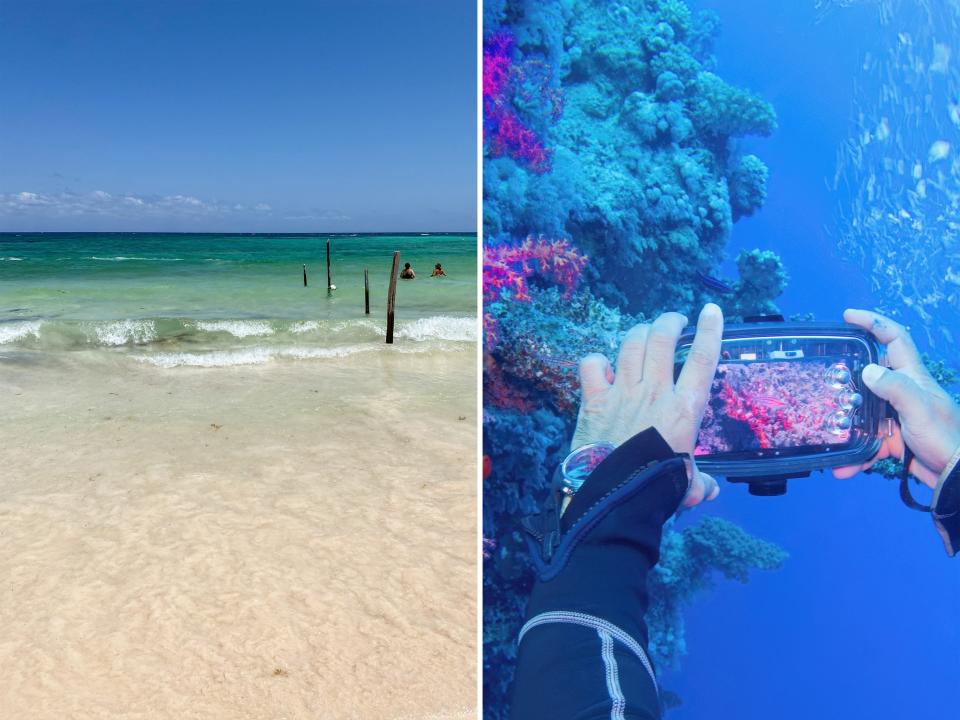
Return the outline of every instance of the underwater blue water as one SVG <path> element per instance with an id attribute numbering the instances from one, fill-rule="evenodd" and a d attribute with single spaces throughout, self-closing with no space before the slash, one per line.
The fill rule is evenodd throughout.
<path id="1" fill-rule="evenodd" d="M 542 316 L 498 299 L 491 307 L 500 326 L 488 325 L 488 364 L 504 374 L 485 377 L 485 451 L 494 459 L 485 502 L 485 535 L 494 541 L 485 571 L 488 679 L 511 660 L 501 641 L 523 587 L 523 572 L 505 527 L 544 491 L 527 478 L 551 471 L 569 438 L 574 410 L 562 403 L 576 385 L 543 357 L 573 352 L 616 336 L 615 311 L 646 312 L 660 302 L 700 304 L 705 290 L 685 278 L 691 267 L 708 271 L 732 284 L 738 278 L 737 253 L 756 248 L 777 252 L 790 279 L 775 303 L 784 315 L 811 313 L 819 320 L 839 320 L 845 307 L 881 308 L 909 326 L 921 349 L 959 369 L 960 305 L 952 287 L 960 259 L 953 243 L 959 188 L 960 113 L 953 117 L 960 47 L 959 11 L 950 0 L 778 0 L 764 4 L 732 0 L 689 0 L 686 6 L 716 11 L 721 23 L 710 69 L 730 85 L 751 90 L 776 109 L 777 128 L 765 138 L 762 110 L 744 104 L 747 129 L 722 146 L 681 126 L 692 113 L 675 113 L 659 126 L 657 112 L 670 112 L 670 89 L 645 87 L 631 48 L 611 48 L 618 28 L 653 15 L 674 25 L 680 3 L 504 0 L 485 4 L 485 32 L 506 28 L 527 63 L 542 56 L 561 78 L 566 103 L 560 120 L 547 121 L 526 87 L 510 107 L 531 133 L 487 138 L 484 180 L 486 242 L 507 243 L 532 232 L 567 237 L 591 256 L 583 280 L 608 309 L 590 305 L 592 324 L 608 323 L 591 337 L 572 340 L 569 314 L 537 336 L 539 360 L 520 357 L 525 346 L 506 322 L 528 322 L 530 331 L 564 310 L 546 295 L 534 295 L 533 303 L 547 303 Z M 902 505 L 895 483 L 875 474 L 840 481 L 816 472 L 793 482 L 784 498 L 755 498 L 742 487 L 723 483 L 720 499 L 680 518 L 678 530 L 707 515 L 717 515 L 790 552 L 781 570 L 752 573 L 748 585 L 718 579 L 714 590 L 700 594 L 684 611 L 686 652 L 677 668 L 662 672 L 663 685 L 683 699 L 667 716 L 676 720 L 960 717 L 960 704 L 952 697 L 960 670 L 960 561 L 948 558 L 929 518 Z M 678 204 L 665 212 L 660 190 L 709 209 L 713 167 L 743 154 L 756 154 L 769 170 L 765 194 L 726 229 L 701 224 L 696 210 Z M 682 184 L 661 173 L 679 144 L 711 154 L 702 172 L 681 163 Z M 670 53 L 672 34 L 653 20 L 634 35 Z M 509 392 L 519 388 L 545 408 L 539 415 L 511 407 Z M 687 94 L 702 94 L 706 105 L 721 97 L 688 83 Z M 554 151 L 547 171 L 533 136 Z M 945 159 L 933 154 L 936 140 L 954 145 Z M 511 442 L 510 433 L 536 432 L 527 444 Z M 674 229 L 694 227 L 696 246 Z M 897 65 L 904 57 L 921 58 L 911 67 Z M 879 118 L 886 118 L 889 135 L 880 132 Z M 630 107 L 633 90 L 646 96 Z"/>
<path id="2" fill-rule="evenodd" d="M 719 582 L 716 591 L 698 600 L 686 615 L 688 652 L 679 671 L 666 674 L 664 681 L 684 698 L 684 705 L 669 715 L 681 720 L 731 716 L 742 720 L 820 718 L 925 718 L 957 716 L 960 707 L 951 695 L 960 674 L 960 563 L 945 556 L 929 519 L 902 506 L 893 483 L 875 475 L 861 475 L 845 482 L 819 475 L 793 482 L 783 498 L 753 498 L 741 487 L 726 485 L 717 503 L 700 511 L 718 514 L 789 550 L 790 558 L 779 572 L 754 574 L 748 586 Z M 756 90 L 776 106 L 780 128 L 769 138 L 749 141 L 771 168 L 767 202 L 755 216 L 738 221 L 731 235 L 730 256 L 740 247 L 772 248 L 781 255 L 792 279 L 778 303 L 785 313 L 813 311 L 818 319 L 837 319 L 845 306 L 869 307 L 897 300 L 871 291 L 863 270 L 842 257 L 831 234 L 838 197 L 826 186 L 835 169 L 837 147 L 850 133 L 851 94 L 864 52 L 881 44 L 875 10 L 870 4 L 839 8 L 818 21 L 811 2 L 742 3 L 735 0 L 712 0 L 699 5 L 717 10 L 724 26 L 715 49 L 718 63 L 728 81 Z M 960 357 L 955 348 L 945 347 L 939 355 L 958 366 Z M 922 332 L 914 332 L 921 347 L 927 346 Z M 960 35 L 953 34 L 953 45 L 960 52 Z"/>

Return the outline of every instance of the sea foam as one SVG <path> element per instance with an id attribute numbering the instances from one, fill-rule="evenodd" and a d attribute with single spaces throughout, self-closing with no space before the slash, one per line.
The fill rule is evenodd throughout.
<path id="1" fill-rule="evenodd" d="M 472 318 L 444 316 L 432 316 L 401 325 L 396 332 L 396 336 L 417 341 L 434 340 L 441 340 L 471 342 L 477 340 L 477 321 Z"/>
<path id="2" fill-rule="evenodd" d="M 238 338 L 273 335 L 274 331 L 270 323 L 266 321 L 225 320 L 223 321 L 197 321 L 197 327 L 202 330 L 209 332 L 226 332 Z"/>
<path id="3" fill-rule="evenodd" d="M 131 320 L 127 319 L 95 326 L 95 333 L 100 344 L 108 346 L 119 346 L 132 343 L 137 344 L 147 343 L 156 339 L 157 335 L 155 324 L 151 321 L 145 320 Z"/>
<path id="4" fill-rule="evenodd" d="M 201 353 L 164 353 L 136 356 L 138 361 L 164 368 L 185 367 L 226 367 L 248 365 L 261 365 L 279 358 L 298 359 L 296 360 L 340 358 L 359 353 L 380 350 L 382 346 L 364 345 L 355 345 L 327 348 L 310 348 L 304 347 L 282 348 L 252 348 L 237 350 L 214 351 Z"/>
<path id="5" fill-rule="evenodd" d="M 0 345 L 8 343 L 12 343 L 30 336 L 35 337 L 39 337 L 39 333 L 43 322 L 39 320 L 24 321 L 0 324 Z"/>

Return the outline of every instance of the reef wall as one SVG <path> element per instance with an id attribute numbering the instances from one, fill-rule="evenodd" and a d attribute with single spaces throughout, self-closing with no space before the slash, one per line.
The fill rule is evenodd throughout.
<path id="1" fill-rule="evenodd" d="M 739 278 L 716 279 L 733 222 L 758 210 L 766 196 L 767 169 L 759 157 L 739 153 L 736 138 L 775 130 L 775 112 L 764 100 L 721 79 L 709 53 L 720 22 L 713 13 L 693 13 L 681 0 L 634 0 L 614 3 L 595 0 L 492 0 L 484 3 L 484 454 L 484 672 L 485 718 L 506 718 L 518 632 L 533 579 L 518 521 L 542 503 L 553 470 L 568 450 L 578 404 L 577 361 L 589 351 L 613 356 L 627 328 L 666 309 L 693 312 L 706 300 L 719 301 L 729 320 L 772 311 L 788 279 L 779 258 L 770 251 L 743 252 L 737 259 Z M 665 533 L 663 561 L 651 586 L 651 651 L 659 668 L 675 664 L 686 648 L 680 609 L 718 572 L 744 582 L 749 568 L 773 569 L 785 560 L 782 551 L 715 517 L 690 528 Z"/>

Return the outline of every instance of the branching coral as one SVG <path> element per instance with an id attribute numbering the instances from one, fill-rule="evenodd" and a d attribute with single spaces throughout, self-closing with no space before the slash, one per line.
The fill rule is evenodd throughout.
<path id="1" fill-rule="evenodd" d="M 520 243 L 490 241 L 484 245 L 483 268 L 483 285 L 485 346 L 490 349 L 496 345 L 499 331 L 495 313 L 503 308 L 498 305 L 501 301 L 528 302 L 530 298 L 528 279 L 536 273 L 544 280 L 563 287 L 567 296 L 572 294 L 587 261 L 586 257 L 573 248 L 567 240 L 549 240 L 545 238 L 530 236 Z"/>
<path id="2" fill-rule="evenodd" d="M 488 153 L 493 157 L 508 156 L 521 163 L 535 173 L 545 173 L 551 168 L 550 153 L 537 134 L 518 116 L 518 106 L 532 106 L 537 111 L 538 105 L 549 104 L 551 117 L 558 117 L 562 107 L 561 95 L 552 87 L 549 67 L 541 61 L 535 59 L 520 63 L 514 61 L 515 44 L 513 35 L 506 31 L 497 31 L 484 42 L 482 91 L 484 118 L 484 140 Z"/>
<path id="3" fill-rule="evenodd" d="M 568 239 L 551 240 L 541 237 L 530 236 L 520 244 L 487 242 L 484 247 L 483 276 L 483 290 L 485 302 L 496 302 L 507 292 L 510 300 L 525 301 L 530 299 L 527 286 L 527 278 L 537 272 L 547 279 L 565 288 L 569 296 L 572 292 L 586 263 L 587 258 L 570 245 Z"/>
<path id="4" fill-rule="evenodd" d="M 680 532 L 669 530 L 665 532 L 661 548 L 661 558 L 649 580 L 650 605 L 645 616 L 650 637 L 649 648 L 654 661 L 659 668 L 675 667 L 686 650 L 683 619 L 680 611 L 700 592 L 712 587 L 714 572 L 718 572 L 728 579 L 746 584 L 751 569 L 776 570 L 787 560 L 787 553 L 775 545 L 752 536 L 736 525 L 718 517 L 710 516 Z"/>

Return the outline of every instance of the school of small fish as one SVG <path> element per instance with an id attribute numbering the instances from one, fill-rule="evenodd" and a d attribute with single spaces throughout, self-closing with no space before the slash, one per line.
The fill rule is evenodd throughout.
<path id="1" fill-rule="evenodd" d="M 923 330 L 932 349 L 954 341 L 949 326 L 960 327 L 960 98 L 960 2 L 956 0 L 872 0 L 878 9 L 877 19 L 883 49 L 866 53 L 855 85 L 851 132 L 839 151 L 833 188 L 841 199 L 837 238 L 842 253 L 860 265 L 879 301 L 879 309 Z M 862 3 L 868 0 L 816 0 L 820 11 Z"/>

